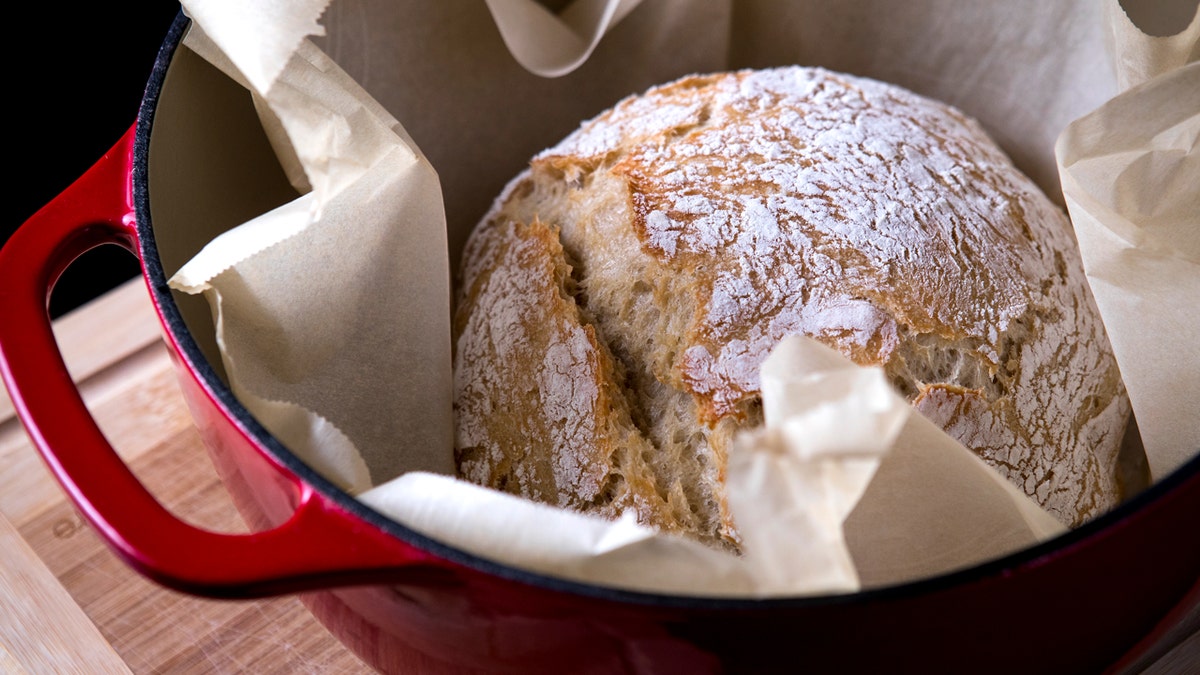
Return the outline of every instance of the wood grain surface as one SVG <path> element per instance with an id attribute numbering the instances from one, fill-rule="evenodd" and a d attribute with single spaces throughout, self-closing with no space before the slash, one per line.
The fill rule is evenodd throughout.
<path id="1" fill-rule="evenodd" d="M 31 446 L 5 392 L 0 389 L 0 673 L 365 673 L 371 671 L 327 632 L 295 597 L 250 601 L 206 600 L 178 593 L 149 582 L 118 560 L 80 518 Z M 71 372 L 100 426 L 120 454 L 151 492 L 179 517 L 199 526 L 230 533 L 246 530 L 218 478 L 186 409 L 142 279 L 136 279 L 56 322 L 56 334 Z M 1200 672 L 1200 608 L 1127 674 L 1165 675 Z"/>
<path id="2" fill-rule="evenodd" d="M 295 597 L 253 601 L 208 600 L 177 593 L 144 579 L 114 556 L 75 511 L 30 444 L 5 392 L 0 391 L 0 673 L 361 673 L 372 672 L 324 629 Z M 72 374 L 105 434 L 144 484 L 176 515 L 198 526 L 231 533 L 246 530 L 215 472 L 188 413 L 142 281 L 137 279 L 56 322 L 56 334 Z"/>

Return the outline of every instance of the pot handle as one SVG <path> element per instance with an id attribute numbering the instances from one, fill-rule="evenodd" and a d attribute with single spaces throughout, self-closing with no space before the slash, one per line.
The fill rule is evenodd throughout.
<path id="1" fill-rule="evenodd" d="M 289 472 L 280 470 L 281 479 L 293 483 L 297 507 L 291 518 L 274 529 L 247 534 L 223 534 L 197 528 L 175 517 L 148 492 L 103 436 L 68 373 L 53 334 L 47 306 L 51 290 L 65 268 L 80 255 L 101 244 L 117 244 L 135 253 L 137 237 L 131 184 L 136 125 L 82 177 L 22 225 L 0 252 L 0 372 L 31 440 L 77 507 L 111 548 L 138 572 L 174 589 L 214 597 L 252 597 L 320 589 L 349 584 L 414 581 L 446 563 L 411 546 L 351 514 Z"/>

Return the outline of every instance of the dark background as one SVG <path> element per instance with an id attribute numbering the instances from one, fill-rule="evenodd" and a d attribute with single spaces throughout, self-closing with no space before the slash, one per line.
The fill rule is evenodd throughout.
<path id="1" fill-rule="evenodd" d="M 6 130 L 10 171 L 0 222 L 0 241 L 5 241 L 17 227 L 85 172 L 133 124 L 156 54 L 179 7 L 178 2 L 151 0 L 147 2 L 77 3 L 68 10 L 63 3 L 42 2 L 22 4 L 18 19 L 10 20 L 0 45 L 11 75 L 4 84 L 8 105 Z M 55 317 L 140 273 L 135 258 L 117 247 L 104 246 L 85 255 L 66 272 L 52 295 L 51 310 Z"/>

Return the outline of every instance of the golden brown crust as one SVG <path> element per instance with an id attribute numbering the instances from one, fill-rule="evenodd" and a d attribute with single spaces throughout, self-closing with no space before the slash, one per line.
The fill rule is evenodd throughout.
<path id="1" fill-rule="evenodd" d="M 576 310 L 613 362 L 611 391 L 626 404 L 633 437 L 650 449 L 642 475 L 694 517 L 699 536 L 737 541 L 721 488 L 728 442 L 736 430 L 759 423 L 757 368 L 777 341 L 791 333 L 809 334 L 865 365 L 880 365 L 915 406 L 1019 485 L 1067 524 L 1077 524 L 1112 506 L 1119 497 L 1115 476 L 1116 455 L 1128 410 L 1120 377 L 1085 282 L 1067 218 L 1017 170 L 976 124 L 949 107 L 888 85 L 808 67 L 690 77 L 630 98 L 533 160 L 530 170 L 498 200 L 481 237 L 491 238 L 498 224 L 544 221 L 561 227 L 558 238 L 576 269 Z M 480 266 L 474 243 L 465 257 L 467 272 Z M 587 456 L 597 451 L 579 444 L 561 451 Z"/>
<path id="2" fill-rule="evenodd" d="M 628 508 L 636 512 L 641 521 L 669 531 L 696 531 L 695 523 L 674 503 L 670 493 L 660 494 L 641 457 L 650 450 L 631 423 L 615 363 L 597 339 L 594 328 L 583 321 L 570 291 L 572 283 L 557 231 L 535 219 L 532 223 L 495 222 L 483 227 L 470 239 L 463 291 L 454 318 L 455 358 L 456 463 L 462 476 L 474 482 L 558 506 L 615 517 Z"/>

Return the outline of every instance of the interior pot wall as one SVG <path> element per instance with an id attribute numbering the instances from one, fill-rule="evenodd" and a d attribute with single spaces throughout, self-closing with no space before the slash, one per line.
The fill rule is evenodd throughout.
<path id="1" fill-rule="evenodd" d="M 287 180 L 263 132 L 249 92 L 182 44 L 173 55 L 156 107 L 148 155 L 148 183 L 151 224 L 165 277 L 170 277 L 216 236 L 262 213 L 294 199 L 299 195 Z M 215 342 L 211 310 L 205 297 L 170 291 L 190 332 L 212 367 L 224 378 L 220 355 Z"/>

